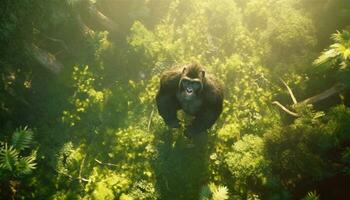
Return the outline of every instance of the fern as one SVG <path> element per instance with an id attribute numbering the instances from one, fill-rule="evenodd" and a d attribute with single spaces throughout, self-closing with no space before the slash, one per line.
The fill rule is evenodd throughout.
<path id="1" fill-rule="evenodd" d="M 15 149 L 19 150 L 23 150 L 24 149 L 29 148 L 29 147 L 31 143 L 33 138 L 33 134 L 32 130 L 27 128 L 28 127 L 23 127 L 25 128 L 20 128 L 15 131 L 12 137 L 12 145 Z"/>
<path id="2" fill-rule="evenodd" d="M 308 192 L 308 194 L 301 200 L 319 200 L 319 197 L 315 191 L 311 191 L 313 192 Z"/>
<path id="3" fill-rule="evenodd" d="M 32 131 L 26 127 L 20 128 L 15 131 L 12 137 L 11 144 L 10 146 L 7 142 L 1 142 L 0 153 L 0 174 L 6 174 L 6 176 L 20 176 L 26 174 L 32 173 L 32 170 L 36 168 L 36 151 L 32 151 L 32 152 L 29 156 L 25 156 L 21 155 L 21 150 L 29 148 L 32 141 L 33 135 Z"/>
<path id="4" fill-rule="evenodd" d="M 318 57 L 320 58 L 317 58 L 314 62 L 315 65 L 320 65 L 324 64 L 328 62 L 332 59 L 338 56 L 339 54 L 340 53 L 335 50 L 337 49 L 330 49 L 325 51 Z"/>
<path id="5" fill-rule="evenodd" d="M 20 159 L 19 159 L 16 165 L 17 170 L 19 173 L 20 174 L 30 174 L 36 167 L 36 151 L 34 151 L 30 156 L 24 157 Z"/>
<path id="6" fill-rule="evenodd" d="M 348 67 L 347 62 L 350 57 L 350 32 L 348 31 L 341 31 L 343 32 L 338 32 L 332 35 L 332 38 L 335 43 L 331 45 L 330 46 L 329 48 L 322 52 L 322 53 L 314 62 L 315 65 L 321 66 L 328 63 L 332 67 L 337 67 L 336 63 L 341 63 L 341 68 L 344 69 Z"/>
<path id="7" fill-rule="evenodd" d="M 18 151 L 11 146 L 8 147 L 7 143 L 5 143 L 5 144 L 0 150 L 0 168 L 3 169 L 11 171 L 15 170 L 15 165 L 18 159 L 18 155 L 19 155 Z"/>
<path id="8" fill-rule="evenodd" d="M 219 186 L 213 193 L 213 200 L 227 200 L 229 198 L 228 194 L 228 190 L 226 186 Z"/>
<path id="9" fill-rule="evenodd" d="M 200 192 L 199 199 L 202 200 L 225 200 L 229 199 L 229 195 L 228 188 L 225 186 L 217 186 L 213 183 L 208 184 L 210 185 L 203 186 Z"/>

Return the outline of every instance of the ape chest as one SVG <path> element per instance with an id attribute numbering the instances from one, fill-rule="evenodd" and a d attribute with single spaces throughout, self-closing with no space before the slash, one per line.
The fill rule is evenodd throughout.
<path id="1" fill-rule="evenodd" d="M 202 101 L 200 98 L 194 98 L 190 99 L 182 98 L 178 98 L 179 102 L 181 107 L 184 112 L 191 115 L 195 115 L 201 108 L 203 102 Z"/>

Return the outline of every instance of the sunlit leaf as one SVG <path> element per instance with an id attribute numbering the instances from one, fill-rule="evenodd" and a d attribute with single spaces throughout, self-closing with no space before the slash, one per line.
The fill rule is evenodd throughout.
<path id="1" fill-rule="evenodd" d="M 22 150 L 28 148 L 33 138 L 33 134 L 32 130 L 31 130 L 26 127 L 22 128 L 17 129 L 14 133 L 13 132 L 11 143 L 12 141 L 12 145 L 15 149 Z"/>
<path id="2" fill-rule="evenodd" d="M 8 145 L 6 142 L 5 144 L 0 150 L 0 168 L 5 169 L 11 171 L 15 170 L 15 167 L 14 169 L 16 162 L 17 162 L 19 153 L 18 152 L 13 146 L 8 146 Z"/>

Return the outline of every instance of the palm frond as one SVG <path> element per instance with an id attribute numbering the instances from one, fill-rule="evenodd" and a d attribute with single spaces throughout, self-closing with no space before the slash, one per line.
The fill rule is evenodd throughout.
<path id="1" fill-rule="evenodd" d="M 313 192 L 308 192 L 308 194 L 301 200 L 319 200 L 319 197 L 315 191 L 311 191 Z"/>
<path id="2" fill-rule="evenodd" d="M 334 49 L 331 49 L 324 51 L 314 62 L 315 65 L 321 65 L 328 62 L 332 59 L 338 56 L 339 54 L 340 53 L 336 50 Z"/>
<path id="3" fill-rule="evenodd" d="M 332 34 L 331 39 L 336 42 L 342 42 L 341 32 L 337 31 L 336 33 Z"/>
<path id="4" fill-rule="evenodd" d="M 337 53 L 337 55 L 343 54 L 346 50 L 347 48 L 344 44 L 340 43 L 335 43 L 331 45 L 330 48 L 335 50 Z"/>
<path id="5" fill-rule="evenodd" d="M 350 32 L 345 30 L 341 32 L 339 31 L 338 31 L 331 36 L 333 37 L 331 37 L 335 42 L 345 44 L 349 42 L 350 40 Z"/>
<path id="6" fill-rule="evenodd" d="M 33 138 L 33 134 L 32 130 L 27 128 L 28 127 L 23 127 L 25 128 L 20 128 L 15 131 L 12 137 L 12 141 L 11 139 L 12 145 L 13 147 L 18 150 L 22 150 L 27 148 L 29 147 L 31 143 Z"/>
<path id="7" fill-rule="evenodd" d="M 342 31 L 342 32 L 337 31 L 337 33 L 333 34 L 331 38 L 332 38 L 335 43 L 331 45 L 328 49 L 324 50 L 321 54 L 313 63 L 314 64 L 320 66 L 324 65 L 322 64 L 326 64 L 331 67 L 333 66 L 331 65 L 337 65 L 343 61 L 347 61 L 350 57 L 350 32 L 346 31 Z"/>
<path id="8" fill-rule="evenodd" d="M 347 48 L 343 53 L 343 59 L 345 60 L 350 59 L 350 48 Z"/>
<path id="9" fill-rule="evenodd" d="M 213 197 L 212 195 L 213 200 L 227 200 L 229 197 L 228 192 L 228 188 L 225 186 L 218 186 L 217 190 L 213 192 Z"/>
<path id="10" fill-rule="evenodd" d="M 5 143 L 5 144 L 0 150 L 0 167 L 1 169 L 5 169 L 11 171 L 15 170 L 14 169 L 15 163 L 17 162 L 19 153 L 18 152 L 18 151 L 11 146 L 8 147 L 7 143 Z"/>
<path id="11" fill-rule="evenodd" d="M 34 151 L 30 156 L 24 157 L 18 160 L 16 167 L 19 173 L 22 174 L 30 174 L 36 167 L 36 151 Z"/>

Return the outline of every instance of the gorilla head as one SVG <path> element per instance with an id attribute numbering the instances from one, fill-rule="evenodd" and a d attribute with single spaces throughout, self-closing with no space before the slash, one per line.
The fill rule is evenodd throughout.
<path id="1" fill-rule="evenodd" d="M 192 73 L 187 73 L 188 71 L 189 70 L 185 67 L 184 66 L 182 73 L 181 78 L 179 82 L 179 88 L 180 98 L 184 98 L 190 100 L 194 98 L 197 98 L 200 93 L 203 89 L 203 82 L 205 74 L 205 71 L 203 70 L 198 71 L 200 72 L 195 73 L 192 67 L 190 69 Z"/>

